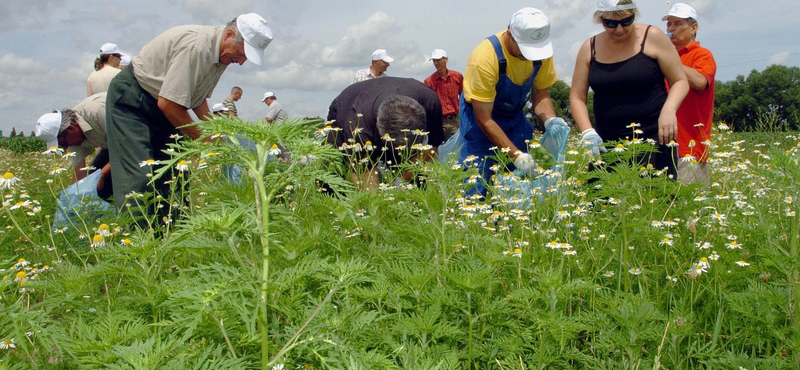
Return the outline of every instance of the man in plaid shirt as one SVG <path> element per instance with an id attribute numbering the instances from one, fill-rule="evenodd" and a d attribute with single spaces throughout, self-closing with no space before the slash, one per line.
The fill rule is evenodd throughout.
<path id="1" fill-rule="evenodd" d="M 459 127 L 459 97 L 463 89 L 463 77 L 461 73 L 447 69 L 447 63 L 448 59 L 445 51 L 441 49 L 437 49 L 433 51 L 431 58 L 436 68 L 435 72 L 424 80 L 424 84 L 434 90 L 439 98 L 441 103 L 443 116 L 443 126 L 445 137 L 445 141 L 457 131 Z"/>

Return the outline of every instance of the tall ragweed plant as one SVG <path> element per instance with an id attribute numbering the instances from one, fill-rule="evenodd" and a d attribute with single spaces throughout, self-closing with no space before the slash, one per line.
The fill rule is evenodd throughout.
<path id="1" fill-rule="evenodd" d="M 321 125 L 320 121 L 309 121 L 289 120 L 276 124 L 260 121 L 251 123 L 225 117 L 196 124 L 209 139 L 204 141 L 178 142 L 172 146 L 172 159 L 156 172 L 155 180 L 174 167 L 178 169 L 196 157 L 204 161 L 194 170 L 203 170 L 219 165 L 235 165 L 240 167 L 243 181 L 252 181 L 256 207 L 257 238 L 251 242 L 261 246 L 260 301 L 257 306 L 258 328 L 261 340 L 262 369 L 267 369 L 270 362 L 269 324 L 267 311 L 268 303 L 268 284 L 270 280 L 271 227 L 271 209 L 277 197 L 285 192 L 288 186 L 302 182 L 317 182 L 326 184 L 336 191 L 347 192 L 351 188 L 347 182 L 327 170 L 327 166 L 341 162 L 341 155 L 337 149 L 324 144 L 314 133 Z M 185 172 L 191 172 L 187 166 Z"/>

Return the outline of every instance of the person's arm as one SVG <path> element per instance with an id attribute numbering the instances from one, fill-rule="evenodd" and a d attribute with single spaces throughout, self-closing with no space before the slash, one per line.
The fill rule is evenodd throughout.
<path id="1" fill-rule="evenodd" d="M 226 113 L 228 113 L 228 116 L 232 118 L 235 117 L 235 113 L 231 110 L 230 110 Z"/>
<path id="2" fill-rule="evenodd" d="M 105 182 L 108 177 L 109 179 L 110 173 L 110 163 L 106 163 L 102 168 L 101 170 L 101 174 L 98 180 L 97 189 L 99 191 L 101 191 L 105 186 Z"/>
<path id="3" fill-rule="evenodd" d="M 666 101 L 663 106 L 658 119 L 659 133 L 659 141 L 662 145 L 667 144 L 677 139 L 677 120 L 676 113 L 682 102 L 689 90 L 689 86 L 688 81 L 678 54 L 668 37 L 659 28 L 651 27 L 649 31 L 649 39 L 652 40 L 647 45 L 653 48 L 653 53 L 658 61 L 661 70 L 668 82 L 670 86 Z"/>
<path id="4" fill-rule="evenodd" d="M 77 182 L 86 177 L 87 172 L 84 168 L 86 167 L 85 157 L 75 162 L 74 168 L 73 183 Z"/>
<path id="5" fill-rule="evenodd" d="M 587 106 L 588 84 L 589 64 L 591 59 L 590 40 L 586 40 L 579 50 L 572 79 L 572 84 L 570 89 L 569 102 L 570 111 L 580 133 L 593 127 L 590 120 Z"/>
<path id="6" fill-rule="evenodd" d="M 87 80 L 87 97 L 93 95 L 93 90 L 90 83 Z"/>
<path id="7" fill-rule="evenodd" d="M 168 120 L 177 128 L 193 139 L 197 139 L 201 137 L 201 132 L 196 126 L 186 127 L 182 127 L 193 122 L 187 108 L 166 98 L 159 96 L 158 101 L 158 107 L 165 115 Z M 207 103 L 200 105 L 205 107 L 205 114 L 208 114 L 208 108 Z M 206 116 L 204 115 L 198 115 L 201 118 Z M 197 110 L 194 111 L 197 115 Z"/>
<path id="8" fill-rule="evenodd" d="M 684 65 L 683 68 L 684 72 L 686 75 L 690 88 L 694 90 L 699 91 L 705 90 L 708 86 L 708 80 L 698 71 L 694 67 Z"/>
<path id="9" fill-rule="evenodd" d="M 536 116 L 544 123 L 547 119 L 551 118 L 556 117 L 555 109 L 552 101 L 550 97 L 547 89 L 538 89 L 532 88 L 532 97 L 533 111 Z"/>
<path id="10" fill-rule="evenodd" d="M 472 104 L 478 126 L 485 135 L 493 144 L 499 148 L 510 148 L 509 154 L 515 159 L 520 149 L 516 147 L 499 126 L 492 118 L 491 115 L 494 103 L 492 102 L 480 102 L 473 99 Z"/>

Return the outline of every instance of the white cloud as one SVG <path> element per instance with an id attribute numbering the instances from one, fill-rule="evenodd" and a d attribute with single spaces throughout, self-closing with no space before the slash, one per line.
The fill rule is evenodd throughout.
<path id="1" fill-rule="evenodd" d="M 343 69 L 319 68 L 319 66 L 306 65 L 292 61 L 278 68 L 265 70 L 257 72 L 255 76 L 250 77 L 250 84 L 254 83 L 269 90 L 289 89 L 309 91 L 337 91 L 347 86 L 351 81 L 353 76 L 352 71 Z"/>
<path id="2" fill-rule="evenodd" d="M 791 52 L 787 51 L 782 51 L 783 52 L 781 52 L 771 55 L 767 61 L 766 66 L 774 65 L 776 64 L 780 65 L 785 64 L 791 54 Z"/>
<path id="3" fill-rule="evenodd" d="M 377 11 L 369 16 L 362 22 L 348 27 L 344 36 L 335 47 L 326 47 L 322 50 L 321 59 L 322 63 L 328 65 L 346 65 L 369 64 L 370 56 L 375 49 L 382 48 L 387 49 L 392 56 L 392 52 L 386 45 L 386 37 L 397 34 L 402 30 L 395 18 L 382 11 Z"/>

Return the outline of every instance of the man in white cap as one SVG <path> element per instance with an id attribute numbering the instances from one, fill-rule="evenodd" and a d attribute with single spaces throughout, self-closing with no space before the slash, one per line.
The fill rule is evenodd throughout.
<path id="1" fill-rule="evenodd" d="M 138 197 L 125 197 L 131 193 L 140 194 L 154 190 L 165 199 L 169 199 L 171 174 L 167 174 L 151 185 L 149 175 L 154 169 L 140 163 L 157 163 L 170 157 L 162 152 L 176 137 L 185 136 L 195 140 L 203 139 L 201 130 L 195 126 L 188 127 L 193 121 L 190 110 L 200 119 L 208 118 L 210 111 L 207 101 L 228 65 L 235 63 L 241 65 L 247 60 L 261 66 L 264 50 L 272 40 L 272 32 L 266 20 L 256 13 L 242 14 L 224 27 L 190 25 L 171 28 L 149 42 L 134 56 L 130 65 L 113 79 L 108 91 L 107 118 L 108 139 L 112 173 L 115 179 L 114 196 L 117 208 L 122 208 L 127 204 L 138 202 Z M 155 214 L 160 205 L 154 204 L 146 213 Z M 147 226 L 146 222 L 139 220 L 139 226 Z"/>
<path id="2" fill-rule="evenodd" d="M 266 92 L 262 100 L 268 107 L 267 115 L 266 113 L 265 118 L 269 123 L 277 123 L 285 120 L 288 116 L 286 112 L 282 107 L 282 106 L 277 100 L 277 98 L 274 93 L 270 92 Z"/>
<path id="3" fill-rule="evenodd" d="M 451 70 L 447 68 L 448 57 L 446 52 L 441 49 L 435 49 L 432 54 L 430 59 L 433 61 L 436 71 L 424 80 L 424 84 L 434 90 L 439 98 L 442 107 L 443 121 L 443 126 L 445 137 L 445 141 L 457 131 L 459 127 L 459 121 L 458 117 L 459 109 L 459 97 L 463 89 L 463 77 L 461 73 Z"/>
<path id="4" fill-rule="evenodd" d="M 102 174 L 97 186 L 98 194 L 102 199 L 108 199 L 112 194 L 112 187 L 110 179 L 110 169 L 106 128 L 106 91 L 87 97 L 72 109 L 65 109 L 43 115 L 37 122 L 35 130 L 36 136 L 46 141 L 49 150 L 59 146 L 73 153 L 70 158 L 74 173 L 73 182 L 83 179 L 88 174 L 100 169 Z M 100 148 L 90 166 L 86 166 L 85 159 L 94 152 L 96 148 Z"/>
<path id="5" fill-rule="evenodd" d="M 370 79 L 385 77 L 385 72 L 394 60 L 394 58 L 390 57 L 385 49 L 377 49 L 372 54 L 372 65 L 368 68 L 356 71 L 352 84 Z"/>
<path id="6" fill-rule="evenodd" d="M 460 163 L 470 156 L 475 156 L 485 183 L 479 182 L 470 189 L 470 193 L 485 195 L 487 190 L 485 184 L 491 181 L 492 173 L 491 168 L 497 162 L 490 157 L 495 155 L 496 148 L 508 152 L 513 161 L 506 170 L 518 169 L 529 175 L 535 175 L 538 166 L 528 153 L 527 141 L 532 139 L 534 128 L 526 119 L 523 111 L 528 93 L 531 93 L 534 114 L 544 122 L 546 128 L 554 124 L 566 125 L 563 119 L 556 117 L 554 106 L 546 90 L 558 80 L 553 60 L 553 51 L 550 39 L 550 23 L 546 16 L 537 8 L 523 8 L 513 14 L 507 29 L 489 37 L 473 50 L 469 57 L 464 78 L 463 94 L 460 100 L 460 129 L 465 141 L 459 156 Z"/>
<path id="7" fill-rule="evenodd" d="M 696 38 L 698 27 L 696 11 L 690 6 L 683 3 L 676 3 L 661 20 L 666 22 L 667 34 L 677 50 L 690 86 L 689 92 L 677 111 L 678 129 L 677 139 L 679 156 L 683 159 L 678 162 L 678 179 L 685 183 L 701 183 L 708 186 L 710 182 L 707 162 L 710 152 L 706 144 L 710 140 L 714 103 L 716 65 L 713 55 L 708 49 L 701 47 Z"/>

